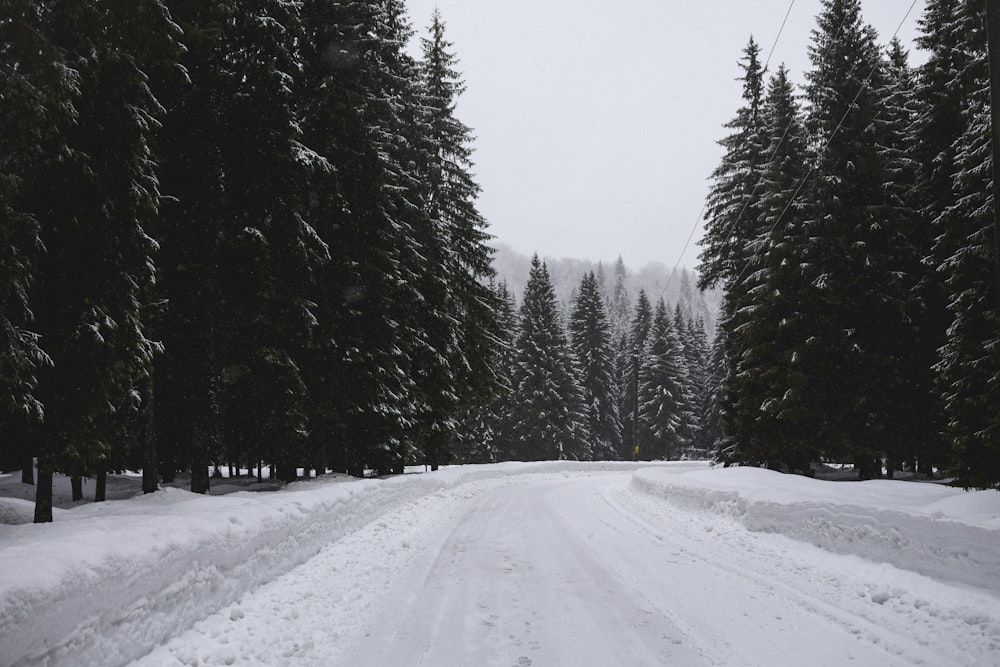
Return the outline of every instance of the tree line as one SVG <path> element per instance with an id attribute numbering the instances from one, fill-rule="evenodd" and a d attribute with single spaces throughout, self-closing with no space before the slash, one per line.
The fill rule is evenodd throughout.
<path id="1" fill-rule="evenodd" d="M 898 39 L 881 46 L 873 29 L 864 22 L 859 0 L 824 0 L 809 48 L 811 67 L 801 88 L 792 83 L 783 65 L 768 73 L 760 61 L 760 46 L 751 38 L 742 56 L 742 105 L 728 125 L 724 156 L 713 176 L 700 264 L 700 286 L 720 285 L 726 292 L 719 341 L 723 350 L 720 460 L 808 473 L 816 461 L 853 462 L 864 479 L 901 469 L 927 474 L 947 468 L 967 487 L 1000 488 L 1000 283 L 995 232 L 985 3 L 972 0 L 927 0 L 917 44 L 927 55 L 926 63 L 912 68 Z"/>
<path id="2" fill-rule="evenodd" d="M 488 283 L 492 273 L 487 225 L 475 206 L 478 188 L 471 174 L 471 132 L 453 113 L 463 86 L 440 14 L 434 13 L 419 59 L 406 51 L 412 32 L 402 0 L 357 1 L 193 0 L 4 0 L 0 14 L 0 450 L 5 469 L 38 466 L 36 521 L 51 521 L 51 474 L 98 478 L 98 500 L 108 471 L 143 469 L 145 491 L 190 470 L 192 491 L 208 491 L 210 463 L 256 468 L 271 464 L 280 479 L 293 480 L 298 469 L 400 472 L 406 461 L 443 462 L 458 419 L 492 397 L 499 386 L 492 361 L 500 352 L 499 303 Z"/>
<path id="3" fill-rule="evenodd" d="M 626 289 L 626 269 L 620 258 L 616 264 L 612 293 L 605 294 L 602 281 L 592 270 L 584 274 L 569 304 L 559 304 L 546 263 L 534 256 L 519 309 L 505 282 L 495 288 L 503 307 L 501 316 L 504 350 L 497 364 L 497 374 L 507 390 L 500 393 L 482 410 L 460 425 L 455 451 L 458 461 L 480 463 L 504 460 L 661 460 L 710 457 L 711 444 L 718 439 L 717 398 L 710 365 L 720 357 L 712 354 L 706 323 L 688 303 L 668 308 L 661 295 L 654 306 L 643 289 L 633 300 Z"/>

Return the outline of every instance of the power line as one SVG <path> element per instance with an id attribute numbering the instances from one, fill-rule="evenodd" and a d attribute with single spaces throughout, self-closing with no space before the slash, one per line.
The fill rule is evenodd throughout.
<path id="1" fill-rule="evenodd" d="M 812 163 L 809 170 L 800 182 L 793 194 L 773 224 L 768 230 L 767 235 L 771 234 L 781 221 L 785 214 L 790 208 L 806 183 L 814 172 L 819 161 L 823 156 L 835 137 L 841 129 L 861 95 L 867 88 L 871 80 L 881 64 L 880 62 L 876 62 L 862 84 L 835 128 Z M 889 41 L 895 39 L 916 5 L 918 0 L 913 0 L 909 8 L 897 27 Z M 747 262 L 740 273 L 732 282 L 737 283 L 745 276 L 747 270 L 750 266 L 750 262 Z"/>
<path id="2" fill-rule="evenodd" d="M 783 32 L 796 0 L 792 0 L 782 22 L 776 37 L 773 43 L 765 62 L 764 71 L 767 71 L 769 64 L 779 40 Z"/>
<path id="3" fill-rule="evenodd" d="M 660 295 L 662 297 L 666 292 L 670 285 L 703 218 L 707 205 L 707 198 L 697 217 L 689 235 L 684 245 L 676 263 L 663 288 Z M 773 41 L 762 73 L 767 71 L 772 56 L 787 24 L 788 19 L 795 4 L 795 0 L 791 1 L 774 40 Z M 760 184 L 759 180 L 733 225 L 735 227 Z M 777 145 L 772 155 L 777 151 Z"/>
<path id="4" fill-rule="evenodd" d="M 823 156 L 837 134 L 842 128 L 848 116 L 860 97 L 866 89 L 881 63 L 876 62 L 864 81 L 862 85 L 833 131 L 829 136 L 804 177 L 799 183 L 794 192 L 774 223 L 768 230 L 767 235 L 771 234 L 777 228 L 785 214 L 790 208 L 815 170 L 818 160 Z M 891 37 L 889 42 L 895 39 L 915 7 L 918 0 L 913 0 L 910 6 Z M 745 275 L 750 266 L 749 261 L 733 282 L 738 283 Z M 721 381 L 721 377 L 716 380 Z"/>

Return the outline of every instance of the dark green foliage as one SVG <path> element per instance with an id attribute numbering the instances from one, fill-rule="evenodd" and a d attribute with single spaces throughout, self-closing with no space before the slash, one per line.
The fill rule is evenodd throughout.
<path id="1" fill-rule="evenodd" d="M 155 279 L 154 242 L 146 233 L 157 217 L 160 194 L 150 144 L 161 108 L 147 85 L 147 77 L 139 66 L 151 56 L 171 53 L 176 31 L 160 1 L 98 3 L 51 2 L 39 7 L 29 22 L 45 46 L 29 45 L 27 51 L 7 53 L 18 64 L 23 57 L 33 75 L 35 57 L 52 57 L 65 74 L 49 79 L 54 87 L 41 102 L 41 120 L 53 123 L 48 129 L 23 127 L 15 160 L 25 167 L 14 205 L 22 223 L 37 220 L 38 237 L 45 250 L 32 266 L 33 282 L 25 293 L 41 344 L 52 363 L 37 372 L 37 398 L 48 417 L 33 427 L 33 439 L 41 479 L 58 470 L 80 477 L 119 467 L 128 444 L 126 435 L 137 415 L 140 401 L 138 387 L 150 370 L 157 344 L 150 340 L 144 310 Z M 38 497 L 35 521 L 51 521 L 50 499 Z M 30 97 L 30 82 L 19 90 Z"/>
<path id="2" fill-rule="evenodd" d="M 499 360 L 501 337 L 497 312 L 502 306 L 488 284 L 494 273 L 485 222 L 475 205 L 480 190 L 471 174 L 471 131 L 454 116 L 455 102 L 464 89 L 449 42 L 445 38 L 445 27 L 439 12 L 434 11 L 428 37 L 422 40 L 423 54 L 420 77 L 428 145 L 420 166 L 425 182 L 426 229 L 432 233 L 424 256 L 438 254 L 442 260 L 421 266 L 428 288 L 423 297 L 436 293 L 442 297 L 431 315 L 440 321 L 439 334 L 433 342 L 440 359 L 439 386 L 431 389 L 432 393 L 449 401 L 438 406 L 438 438 L 447 441 L 459 415 L 481 410 L 498 391 L 500 378 L 495 368 Z"/>
<path id="3" fill-rule="evenodd" d="M 471 176 L 471 131 L 452 116 L 461 86 L 439 14 L 435 15 L 423 65 L 406 54 L 411 31 L 401 2 L 200 2 L 172 0 L 170 10 L 158 1 L 12 2 L 0 17 L 3 142 L 0 157 L 0 303 L 0 431 L 17 436 L 17 451 L 3 453 L 19 460 L 37 449 L 43 483 L 57 470 L 79 477 L 158 461 L 165 479 L 190 469 L 194 491 L 208 491 L 210 465 L 272 465 L 283 480 L 295 479 L 298 469 L 399 472 L 407 461 L 447 462 L 459 418 L 473 420 L 506 381 L 496 365 L 507 350 L 501 320 L 505 300 L 486 286 L 493 274 L 485 221 L 474 206 L 478 188 Z"/>
<path id="4" fill-rule="evenodd" d="M 755 236 L 758 229 L 759 207 L 759 175 L 766 159 L 760 114 L 764 88 L 764 72 L 760 58 L 760 46 L 751 38 L 743 51 L 740 67 L 743 71 L 743 103 L 732 120 L 724 126 L 733 132 L 719 142 L 725 151 L 724 157 L 712 175 L 713 182 L 707 202 L 706 219 L 699 270 L 699 286 L 703 288 L 720 285 L 730 289 L 743 273 L 747 259 L 747 241 Z"/>
<path id="5" fill-rule="evenodd" d="M 489 463 L 515 458 L 511 447 L 512 437 L 512 420 L 514 401 L 511 390 L 514 364 L 514 343 L 517 338 L 518 320 L 513 298 L 505 282 L 494 287 L 495 300 L 501 305 L 497 318 L 500 329 L 496 349 L 492 358 L 491 376 L 500 390 L 482 407 L 472 407 L 460 418 L 456 438 L 456 458 L 462 463 Z"/>
<path id="6" fill-rule="evenodd" d="M 636 395 L 639 387 L 637 372 L 641 373 L 643 368 L 647 366 L 646 347 L 652 325 L 653 313 L 646 291 L 640 290 L 635 306 L 629 334 L 622 347 L 619 369 L 620 415 L 623 450 L 621 455 L 623 460 L 632 460 L 634 456 L 634 447 L 639 446 L 643 450 L 648 441 L 648 429 L 644 428 L 640 418 L 638 428 L 636 428 L 635 412 L 637 407 Z"/>
<path id="7" fill-rule="evenodd" d="M 947 420 L 946 434 L 953 445 L 955 469 L 959 482 L 967 487 L 1000 488 L 1000 362 L 1000 298 L 996 265 L 997 242 L 994 226 L 991 138 L 983 11 L 978 5 L 956 13 L 952 25 L 970 35 L 967 45 L 980 55 L 970 61 L 967 75 L 979 83 L 965 110 L 965 129 L 955 145 L 954 203 L 946 208 L 939 221 L 941 231 L 936 256 L 948 255 L 939 268 L 945 280 L 952 320 L 938 366 L 940 387 L 944 397 Z"/>
<path id="8" fill-rule="evenodd" d="M 928 62 L 915 72 L 898 40 L 882 55 L 872 30 L 862 22 L 858 0 L 824 0 L 810 52 L 813 64 L 804 93 L 809 105 L 802 130 L 792 88 L 783 69 L 772 79 L 762 112 L 770 159 L 762 171 L 760 198 L 748 197 L 746 207 L 760 210 L 758 232 L 744 237 L 747 263 L 728 288 L 721 337 L 726 360 L 721 400 L 724 431 L 718 457 L 728 463 L 748 463 L 806 472 L 815 460 L 853 461 L 861 477 L 880 476 L 884 467 L 930 474 L 949 459 L 943 444 L 951 444 L 959 480 L 969 486 L 996 487 L 1000 370 L 990 168 L 990 156 L 983 5 L 969 0 L 930 0 L 922 20 L 920 45 L 929 51 Z M 710 236 L 708 274 L 722 276 L 724 262 L 732 255 Z"/>
<path id="9" fill-rule="evenodd" d="M 640 444 L 640 458 L 644 460 L 665 460 L 678 459 L 690 441 L 693 418 L 691 411 L 694 398 L 688 391 L 689 375 L 682 344 L 675 325 L 668 314 L 665 304 L 661 298 L 658 303 L 650 329 L 639 374 L 639 394 L 641 429 L 647 435 Z"/>
<path id="10" fill-rule="evenodd" d="M 781 66 L 770 80 L 762 112 L 769 161 L 761 176 L 761 233 L 749 243 L 754 253 L 741 286 L 745 304 L 725 322 L 727 335 L 723 338 L 729 367 L 725 373 L 724 388 L 727 399 L 721 407 L 727 440 L 723 461 L 763 464 L 807 471 L 810 459 L 815 455 L 810 429 L 797 423 L 798 415 L 804 414 L 803 372 L 796 350 L 808 326 L 805 290 L 809 288 L 799 256 L 805 243 L 802 200 L 794 197 L 808 171 L 808 145 L 801 117 L 786 70 Z"/>
<path id="11" fill-rule="evenodd" d="M 522 460 L 591 459 L 592 450 L 582 392 L 578 382 L 574 359 L 561 322 L 555 296 L 545 265 L 535 255 L 520 311 L 519 326 L 512 380 L 514 403 L 512 410 L 512 454 Z"/>
<path id="12" fill-rule="evenodd" d="M 571 314 L 569 328 L 572 347 L 580 368 L 580 383 L 586 408 L 588 428 L 592 439 L 594 460 L 613 460 L 618 458 L 621 447 L 621 429 L 617 404 L 619 391 L 615 377 L 614 357 L 609 326 L 602 297 L 595 275 L 591 272 L 582 278 Z"/>
<path id="13" fill-rule="evenodd" d="M 918 215 L 914 230 L 925 265 L 924 278 L 919 285 L 919 293 L 924 309 L 918 319 L 921 336 L 920 364 L 926 368 L 937 362 L 952 320 L 948 305 L 950 298 L 941 273 L 935 270 L 961 246 L 962 239 L 950 234 L 943 213 L 955 202 L 954 177 L 958 170 L 956 162 L 958 142 L 968 127 L 969 115 L 964 111 L 982 83 L 986 61 L 982 46 L 984 42 L 983 5 L 975 0 L 929 0 L 920 23 L 922 33 L 916 42 L 927 54 L 927 60 L 919 69 L 914 93 L 916 112 L 909 136 L 909 153 L 917 168 L 916 181 L 908 199 Z M 927 415 L 933 419 L 933 431 L 924 439 L 913 463 L 924 473 L 930 473 L 933 466 L 948 463 L 947 440 L 942 437 L 946 421 L 941 400 L 935 400 Z"/>
<path id="14" fill-rule="evenodd" d="M 75 114 L 73 100 L 78 92 L 79 76 L 62 65 L 62 51 L 45 39 L 45 17 L 50 3 L 41 4 L 33 0 L 11 1 L 5 4 L 5 14 L 0 19 L 0 188 L 0 444 L 0 466 L 16 469 L 31 453 L 23 436 L 26 423 L 43 418 L 44 408 L 37 395 L 39 372 L 51 363 L 33 328 L 34 321 L 29 298 L 43 248 L 40 221 L 26 199 L 26 179 L 46 168 L 46 164 L 67 153 L 61 135 L 73 122 Z"/>

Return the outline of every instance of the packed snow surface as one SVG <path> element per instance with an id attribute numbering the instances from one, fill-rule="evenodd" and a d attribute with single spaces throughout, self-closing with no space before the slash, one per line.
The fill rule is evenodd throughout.
<path id="1" fill-rule="evenodd" d="M 459 467 L 380 480 L 349 481 L 329 476 L 266 493 L 241 492 L 207 498 L 176 489 L 56 512 L 52 525 L 0 525 L 0 665 L 704 665 L 1000 665 L 1000 494 L 909 482 L 824 482 L 756 469 L 711 469 L 705 464 L 632 465 L 554 463 Z M 24 500 L 0 500 L 0 520 L 19 521 L 29 509 Z"/>

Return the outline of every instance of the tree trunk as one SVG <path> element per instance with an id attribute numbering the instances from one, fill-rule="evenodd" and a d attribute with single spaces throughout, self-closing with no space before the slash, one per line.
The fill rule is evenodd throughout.
<path id="1" fill-rule="evenodd" d="M 34 523 L 41 523 L 52 522 L 53 518 L 52 511 L 52 487 L 53 475 L 51 471 L 43 468 L 39 468 L 37 476 L 36 496 L 35 505 Z"/>
<path id="2" fill-rule="evenodd" d="M 95 497 L 94 502 L 104 502 L 106 499 L 106 493 L 107 471 L 102 469 L 98 473 L 96 478 Z"/>
<path id="3" fill-rule="evenodd" d="M 195 493 L 209 494 L 210 482 L 208 452 L 207 435 L 199 429 L 195 431 L 195 439 L 191 459 L 191 491 Z"/>
<path id="4" fill-rule="evenodd" d="M 30 453 L 31 452 L 26 452 L 23 457 L 21 481 L 24 484 L 34 485 L 34 460 Z"/>
<path id="5" fill-rule="evenodd" d="M 154 415 L 154 388 L 152 375 L 150 376 L 146 389 L 146 398 L 142 416 L 144 460 L 143 464 L 142 489 L 144 494 L 154 493 L 158 488 L 158 457 L 156 445 L 156 439 Z"/>
<path id="6" fill-rule="evenodd" d="M 73 475 L 71 478 L 72 500 L 74 502 L 79 501 L 83 499 L 82 482 L 82 478 L 78 475 Z"/>

